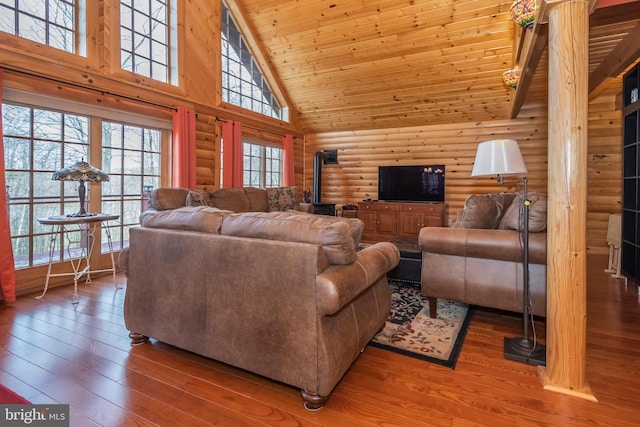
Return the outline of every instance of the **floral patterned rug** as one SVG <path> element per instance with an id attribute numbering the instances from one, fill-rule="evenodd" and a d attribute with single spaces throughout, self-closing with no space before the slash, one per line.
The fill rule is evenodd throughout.
<path id="1" fill-rule="evenodd" d="M 384 329 L 371 341 L 370 345 L 427 361 L 454 369 L 471 316 L 471 310 L 467 304 L 439 299 L 437 307 L 437 319 L 429 318 L 429 308 L 427 298 L 421 295 L 419 283 L 389 279 L 389 283 L 392 291 L 392 307 Z"/>

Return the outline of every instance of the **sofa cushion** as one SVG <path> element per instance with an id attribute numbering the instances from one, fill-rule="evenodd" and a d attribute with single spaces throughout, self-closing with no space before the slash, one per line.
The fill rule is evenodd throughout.
<path id="1" fill-rule="evenodd" d="M 149 228 L 158 228 L 182 230 L 205 232 L 219 234 L 223 219 L 226 215 L 233 214 L 233 212 L 221 210 L 217 208 L 206 206 L 183 206 L 183 207 L 170 210 L 160 211 L 141 215 L 141 226 Z"/>
<path id="2" fill-rule="evenodd" d="M 266 190 L 268 198 L 268 209 L 270 212 L 277 211 L 285 211 L 291 209 L 296 209 L 298 205 L 297 196 L 297 192 L 295 187 L 278 187 L 274 188 L 267 188 Z"/>
<path id="3" fill-rule="evenodd" d="M 529 232 L 541 232 L 546 229 L 547 213 L 547 200 L 544 194 L 536 192 L 528 192 L 528 198 L 531 203 L 529 207 Z M 500 229 L 513 230 L 521 230 L 523 221 L 520 217 L 520 208 L 523 204 L 522 203 L 523 194 L 519 192 L 517 196 L 505 213 L 499 226 Z"/>
<path id="4" fill-rule="evenodd" d="M 218 208 L 224 210 L 229 210 L 237 213 L 240 212 L 249 212 L 251 205 L 244 188 L 224 188 L 216 190 L 211 193 L 211 197 L 213 201 L 213 205 Z"/>
<path id="5" fill-rule="evenodd" d="M 515 196 L 515 193 L 491 193 L 484 195 L 469 195 L 466 200 L 463 211 L 459 223 L 456 221 L 458 227 L 463 228 L 488 229 L 493 229 L 498 227 L 506 210 L 511 204 Z"/>
<path id="6" fill-rule="evenodd" d="M 327 219 L 323 216 L 294 212 L 251 212 L 247 213 L 229 215 L 224 218 L 221 229 L 221 234 L 242 237 L 268 239 L 321 245 L 330 263 L 343 265 L 350 264 L 357 259 L 356 249 L 358 244 L 353 236 L 361 236 L 364 225 L 359 219 Z"/>
<path id="7" fill-rule="evenodd" d="M 152 191 L 150 195 L 150 208 L 160 211 L 163 210 L 175 209 L 180 207 L 184 207 L 189 190 L 184 188 L 178 188 L 162 187 Z"/>
<path id="8" fill-rule="evenodd" d="M 269 211 L 268 196 L 267 192 L 264 188 L 244 187 L 245 193 L 249 201 L 250 206 L 249 211 L 256 212 L 265 212 Z"/>

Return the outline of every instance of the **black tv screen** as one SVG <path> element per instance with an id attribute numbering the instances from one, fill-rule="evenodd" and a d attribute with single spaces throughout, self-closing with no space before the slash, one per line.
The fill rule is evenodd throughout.
<path id="1" fill-rule="evenodd" d="M 379 166 L 378 182 L 378 199 L 385 201 L 433 202 L 444 202 L 445 192 L 445 165 L 420 165 L 418 166 Z"/>

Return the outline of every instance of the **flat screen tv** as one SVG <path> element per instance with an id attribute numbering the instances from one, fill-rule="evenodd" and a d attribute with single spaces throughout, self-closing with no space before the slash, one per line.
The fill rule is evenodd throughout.
<path id="1" fill-rule="evenodd" d="M 378 177 L 378 199 L 384 201 L 427 202 L 444 202 L 445 192 L 445 165 L 420 165 L 418 166 L 379 166 Z"/>

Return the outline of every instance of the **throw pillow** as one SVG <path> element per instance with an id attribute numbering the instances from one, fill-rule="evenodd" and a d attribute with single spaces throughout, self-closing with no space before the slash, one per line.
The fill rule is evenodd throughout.
<path id="1" fill-rule="evenodd" d="M 471 195 L 467 197 L 462 214 L 455 224 L 456 228 L 494 229 L 498 227 L 506 210 L 511 204 L 515 196 L 515 193 L 492 193 L 485 195 Z"/>
<path id="2" fill-rule="evenodd" d="M 495 201 L 488 195 L 469 195 L 465 201 L 465 204 L 460 224 L 460 228 L 491 229 L 495 227 L 499 221 L 497 221 L 499 211 Z"/>
<path id="3" fill-rule="evenodd" d="M 544 194 L 536 192 L 528 192 L 528 198 L 530 202 L 529 209 L 529 232 L 541 232 L 546 229 L 547 211 L 547 200 Z M 500 229 L 506 229 L 522 231 L 522 227 L 524 219 L 524 214 L 520 209 L 523 205 L 523 193 L 518 193 L 514 200 L 505 213 L 499 226 Z"/>
<path id="4" fill-rule="evenodd" d="M 493 228 L 497 211 L 495 203 L 486 195 L 469 195 L 466 199 L 460 225 L 460 228 L 487 229 Z"/>
<path id="5" fill-rule="evenodd" d="M 185 206 L 214 206 L 210 198 L 210 194 L 208 191 L 200 190 L 190 190 L 187 195 L 185 203 Z"/>
<path id="6" fill-rule="evenodd" d="M 268 202 L 268 207 L 270 212 L 277 211 L 285 211 L 291 209 L 295 209 L 298 205 L 296 187 L 277 187 L 275 188 L 267 188 Z"/>

